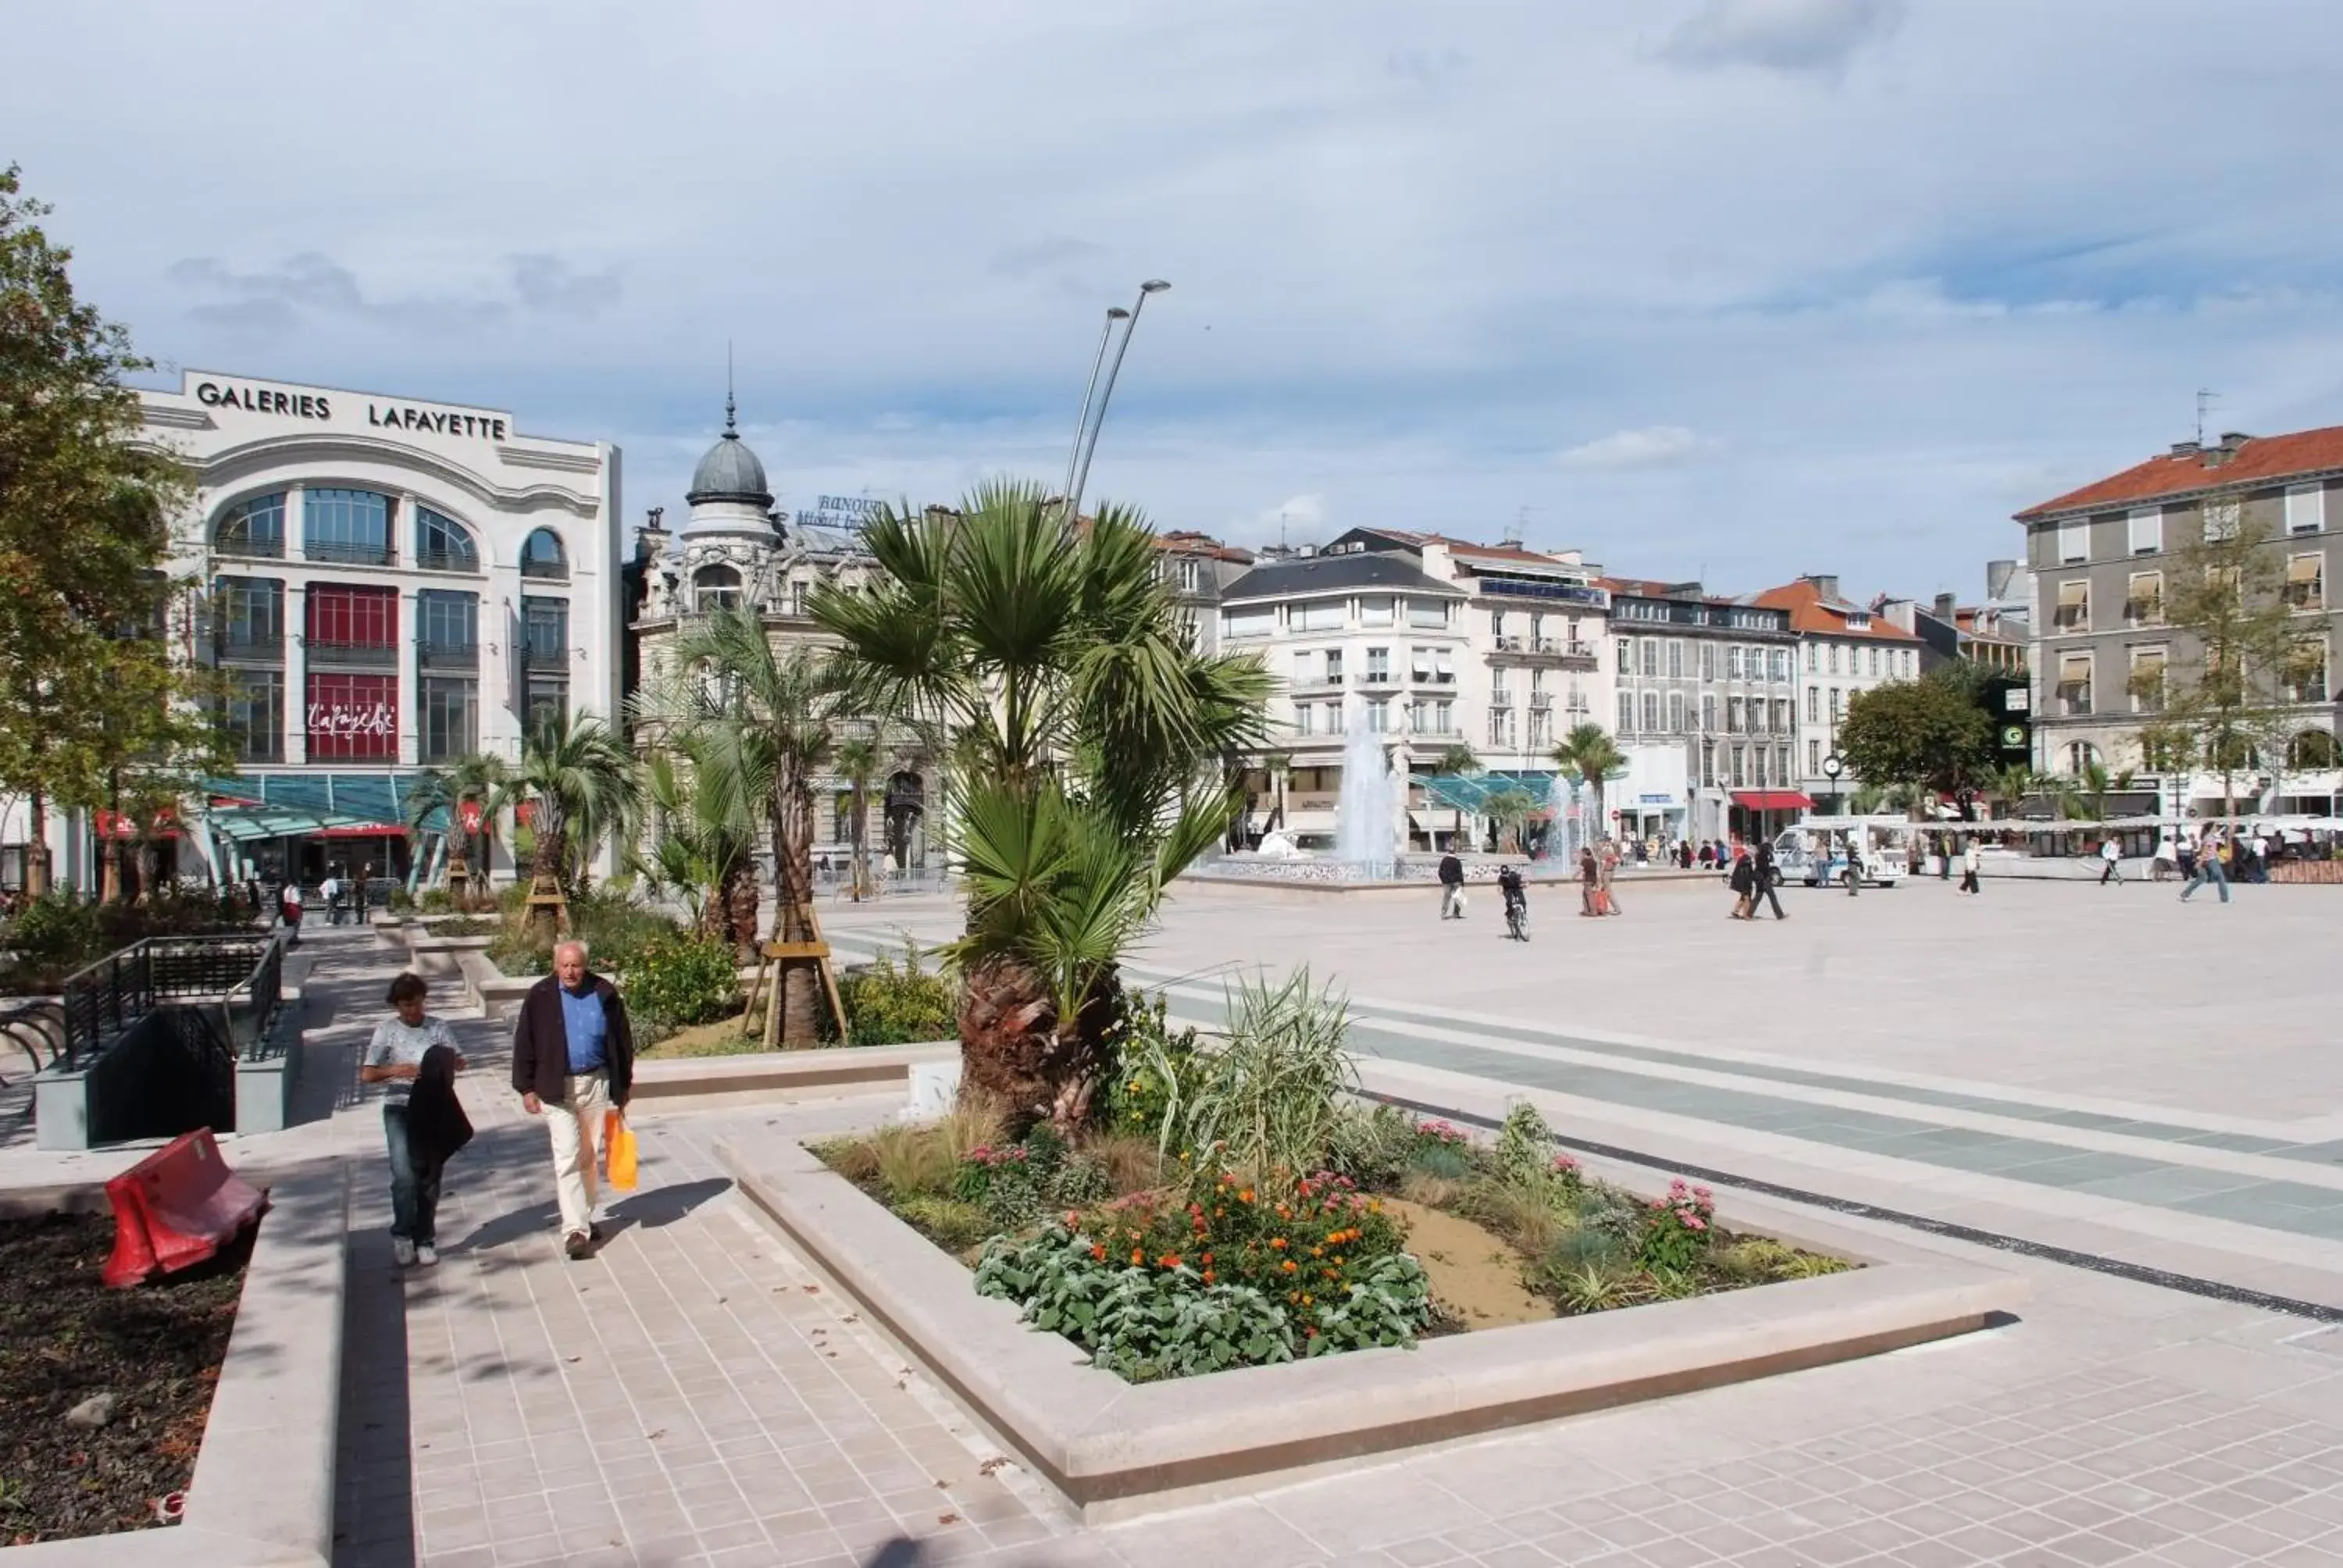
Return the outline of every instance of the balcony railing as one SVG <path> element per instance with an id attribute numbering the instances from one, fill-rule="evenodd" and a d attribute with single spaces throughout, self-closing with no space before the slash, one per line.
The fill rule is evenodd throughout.
<path id="1" fill-rule="evenodd" d="M 532 645 L 525 648 L 523 653 L 524 667 L 530 670 L 566 669 L 569 661 L 567 648 L 545 648 Z"/>
<path id="2" fill-rule="evenodd" d="M 1585 585 L 1483 577 L 1478 586 L 1483 594 L 1540 598 L 1583 605 L 1592 608 L 1607 609 L 1611 601 L 1608 590 Z"/>
<path id="3" fill-rule="evenodd" d="M 313 540 L 304 544 L 304 558 L 313 562 L 352 565 L 387 567 L 396 564 L 396 553 L 389 546 L 347 541 Z"/>
<path id="4" fill-rule="evenodd" d="M 426 641 L 418 644 L 418 664 L 421 668 L 428 670 L 458 669 L 473 670 L 479 667 L 479 648 L 477 641 Z"/>
<path id="5" fill-rule="evenodd" d="M 284 538 L 280 536 L 260 538 L 226 538 L 215 540 L 212 552 L 218 557 L 230 558 L 282 560 L 286 554 Z"/>
<path id="6" fill-rule="evenodd" d="M 1529 699 L 1529 707 L 1534 711 L 1549 711 L 1553 706 L 1553 696 L 1548 693 L 1533 693 Z"/>
<path id="7" fill-rule="evenodd" d="M 348 642 L 311 638 L 305 644 L 308 660 L 312 664 L 327 664 L 371 668 L 395 668 L 398 661 L 398 650 L 395 645 Z"/>
<path id="8" fill-rule="evenodd" d="M 1295 678 L 1292 684 L 1294 689 L 1312 689 L 1342 687 L 1344 682 L 1343 673 L 1338 670 L 1318 675 L 1302 676 Z"/>
<path id="9" fill-rule="evenodd" d="M 478 573 L 480 567 L 477 554 L 470 551 L 446 549 L 425 549 L 417 551 L 414 565 L 422 570 L 466 573 Z"/>
<path id="10" fill-rule="evenodd" d="M 1361 685 L 1389 685 L 1393 683 L 1393 678 L 1390 671 L 1370 669 L 1361 677 Z"/>
<path id="11" fill-rule="evenodd" d="M 281 630 L 264 632 L 247 629 L 229 629 L 222 632 L 215 638 L 216 656 L 223 660 L 281 662 L 284 657 L 284 635 Z"/>
<path id="12" fill-rule="evenodd" d="M 523 578 L 568 581 L 570 574 L 566 560 L 548 560 L 536 558 L 524 560 L 519 572 Z"/>

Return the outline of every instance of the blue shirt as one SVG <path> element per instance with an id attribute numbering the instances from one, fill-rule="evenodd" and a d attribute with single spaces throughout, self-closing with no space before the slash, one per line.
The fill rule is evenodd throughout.
<path id="1" fill-rule="evenodd" d="M 560 998 L 565 1029 L 568 1070 L 573 1076 L 602 1070 L 607 1066 L 606 1042 L 608 1021 L 604 1005 L 591 983 L 582 996 L 556 982 Z"/>

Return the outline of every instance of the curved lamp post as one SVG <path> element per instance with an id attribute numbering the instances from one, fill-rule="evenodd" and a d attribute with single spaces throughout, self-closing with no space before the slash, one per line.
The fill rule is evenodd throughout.
<path id="1" fill-rule="evenodd" d="M 1068 518 L 1079 518 L 1081 494 L 1086 485 L 1088 472 L 1121 367 L 1145 302 L 1150 296 L 1168 289 L 1172 286 L 1165 280 L 1152 279 L 1143 282 L 1107 373 L 1105 383 L 1099 396 L 1096 417 L 1091 424 L 1088 444 L 1081 451 L 1068 490 Z M 1109 331 L 1113 318 L 1119 312 L 1110 312 Z"/>
<path id="2" fill-rule="evenodd" d="M 1119 307 L 1108 308 L 1093 365 L 1078 417 L 1076 434 L 1071 450 L 1064 481 L 1061 489 L 1061 498 L 1070 507 L 1068 517 L 1071 516 L 1072 493 L 1101 370 L 1104 363 L 1108 343 L 1116 321 L 1129 318 L 1131 313 Z"/>

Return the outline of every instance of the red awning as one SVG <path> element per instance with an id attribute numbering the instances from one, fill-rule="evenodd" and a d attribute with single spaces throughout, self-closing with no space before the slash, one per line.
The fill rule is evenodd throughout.
<path id="1" fill-rule="evenodd" d="M 1802 792 L 1792 791 L 1737 790 L 1731 793 L 1731 799 L 1735 804 L 1752 810 L 1811 810 L 1814 802 Z"/>
<path id="2" fill-rule="evenodd" d="M 395 837 L 403 837 L 407 829 L 399 825 L 386 823 L 377 823 L 323 828 L 304 836 L 323 839 L 342 839 Z"/>

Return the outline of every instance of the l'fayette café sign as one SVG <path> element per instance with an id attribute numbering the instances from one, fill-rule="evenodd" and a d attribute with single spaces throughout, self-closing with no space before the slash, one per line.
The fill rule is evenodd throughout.
<path id="1" fill-rule="evenodd" d="M 508 438 L 508 421 L 502 417 L 368 400 L 364 403 L 368 426 L 503 441 Z M 324 421 L 334 418 L 331 398 L 321 393 L 298 392 L 207 379 L 197 384 L 194 395 L 206 407 L 230 407 L 256 413 Z"/>

